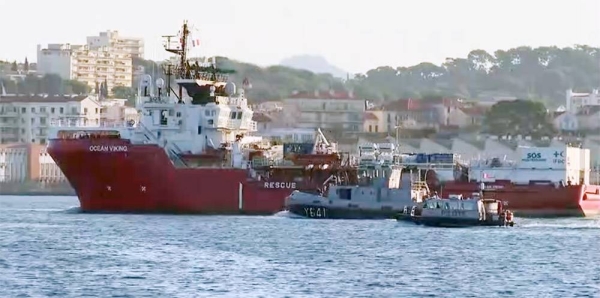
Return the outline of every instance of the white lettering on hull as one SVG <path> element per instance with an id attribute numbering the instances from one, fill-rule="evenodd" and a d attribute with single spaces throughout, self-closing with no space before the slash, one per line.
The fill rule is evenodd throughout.
<path id="1" fill-rule="evenodd" d="M 264 188 L 271 189 L 296 189 L 296 182 L 265 182 L 264 184 Z"/>
<path id="2" fill-rule="evenodd" d="M 304 210 L 305 216 L 311 218 L 327 218 L 327 213 L 326 208 L 320 207 L 305 207 Z"/>
<path id="3" fill-rule="evenodd" d="M 97 145 L 93 145 L 89 147 L 89 151 L 92 152 L 126 152 L 128 151 L 128 147 L 123 145 L 111 146 Z"/>

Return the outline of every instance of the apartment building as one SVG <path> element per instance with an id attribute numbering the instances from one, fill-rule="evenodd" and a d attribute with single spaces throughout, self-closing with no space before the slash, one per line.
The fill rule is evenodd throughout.
<path id="1" fill-rule="evenodd" d="M 101 108 L 101 104 L 92 97 L 84 96 L 56 96 L 52 97 L 32 96 L 4 96 L 0 98 L 0 144 L 15 143 L 23 143 L 46 144 L 48 136 L 48 129 L 53 119 L 69 119 L 76 123 L 80 123 L 99 124 Z"/>
<path id="2" fill-rule="evenodd" d="M 48 44 L 47 49 L 38 44 L 37 55 L 37 71 L 41 74 L 58 74 L 65 80 L 75 80 L 87 83 L 92 88 L 96 88 L 101 83 L 106 82 L 109 92 L 117 86 L 131 87 L 134 74 L 137 70 L 133 68 L 133 58 L 137 57 L 142 58 L 144 53 L 144 43 L 142 39 L 119 36 L 118 31 L 100 32 L 99 36 L 88 36 L 85 45 L 59 44 Z"/>
<path id="3" fill-rule="evenodd" d="M 139 38 L 126 37 L 120 36 L 118 31 L 108 30 L 104 32 L 100 32 L 98 36 L 87 36 L 87 45 L 90 49 L 109 48 L 114 48 L 120 51 L 123 51 L 127 53 L 133 58 L 143 58 L 144 54 L 144 43 L 143 39 Z"/>
<path id="4" fill-rule="evenodd" d="M 109 92 L 116 86 L 132 87 L 133 71 L 133 67 L 131 55 L 127 51 L 122 48 L 116 48 L 104 47 L 91 49 L 85 46 L 76 52 L 75 61 L 75 66 L 72 70 L 74 73 L 75 80 L 87 83 L 90 87 L 95 88 L 101 83 L 106 82 Z"/>
<path id="5" fill-rule="evenodd" d="M 352 92 L 320 91 L 312 92 L 295 92 L 290 96 L 282 101 L 282 108 L 286 126 L 300 128 L 309 128 L 313 129 L 320 128 L 333 131 L 358 132 L 362 131 L 363 125 L 365 106 L 365 100 L 361 99 L 355 98 Z"/>

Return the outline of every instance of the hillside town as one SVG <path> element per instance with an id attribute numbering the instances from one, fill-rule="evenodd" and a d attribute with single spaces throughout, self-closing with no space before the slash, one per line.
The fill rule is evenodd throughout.
<path id="1" fill-rule="evenodd" d="M 456 153 L 464 162 L 485 157 L 502 157 L 509 160 L 517 159 L 517 146 L 554 147 L 572 144 L 591 149 L 591 162 L 595 170 L 600 166 L 600 136 L 596 133 L 600 124 L 600 96 L 597 89 L 587 94 L 565 89 L 563 104 L 555 110 L 545 109 L 544 119 L 538 126 L 547 126 L 547 133 L 533 130 L 500 133 L 485 128 L 490 126 L 491 110 L 500 103 L 514 101 L 516 97 L 494 97 L 471 100 L 445 96 L 432 96 L 417 98 L 399 98 L 382 101 L 354 94 L 352 87 L 341 90 L 296 90 L 276 101 L 266 101 L 260 98 L 248 98 L 254 111 L 253 120 L 257 123 L 255 134 L 286 142 L 311 142 L 315 137 L 315 131 L 320 128 L 328 137 L 337 142 L 341 151 L 356 154 L 358 145 L 368 143 L 398 143 L 403 153 Z M 48 140 L 47 129 L 58 118 L 69 118 L 75 123 L 94 126 L 138 120 L 138 113 L 131 103 L 131 96 L 120 98 L 125 87 L 134 90 L 139 78 L 150 70 L 135 64 L 134 60 L 144 58 L 144 43 L 142 39 L 123 37 L 116 31 L 107 31 L 85 38 L 85 45 L 49 44 L 45 47 L 38 46 L 36 63 L 29 63 L 27 58 L 22 62 L 0 64 L 1 87 L 0 100 L 0 183 L 39 181 L 46 183 L 66 183 L 64 175 L 44 150 Z M 56 80 L 63 82 L 56 87 Z"/>

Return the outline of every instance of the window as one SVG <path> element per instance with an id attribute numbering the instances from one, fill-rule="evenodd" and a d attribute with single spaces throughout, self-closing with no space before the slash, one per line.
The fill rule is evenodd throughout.
<path id="1" fill-rule="evenodd" d="M 53 106 L 51 109 L 51 113 L 55 113 L 55 109 Z"/>
<path id="2" fill-rule="evenodd" d="M 88 114 L 88 109 L 86 108 L 84 108 L 84 114 L 88 115 L 86 114 Z"/>
<path id="3" fill-rule="evenodd" d="M 31 113 L 35 113 L 35 109 L 33 106 L 31 109 Z"/>
<path id="4" fill-rule="evenodd" d="M 46 118 L 45 117 L 41 117 L 40 120 L 40 124 L 45 125 L 46 123 Z"/>
<path id="5" fill-rule="evenodd" d="M 202 134 L 202 126 L 198 126 L 197 130 L 197 134 L 200 135 Z"/>
<path id="6" fill-rule="evenodd" d="M 46 107 L 41 107 L 40 110 L 41 113 L 45 113 L 46 111 Z"/>
<path id="7" fill-rule="evenodd" d="M 375 125 L 375 132 L 378 132 L 378 125 Z"/>
<path id="8" fill-rule="evenodd" d="M 372 132 L 372 125 L 369 125 L 368 127 L 368 131 L 371 132 Z"/>
<path id="9" fill-rule="evenodd" d="M 26 113 L 26 108 L 22 107 L 24 108 L 21 108 L 21 113 Z"/>
<path id="10" fill-rule="evenodd" d="M 231 120 L 232 119 L 236 119 L 236 112 L 231 112 L 230 115 Z"/>
<path id="11" fill-rule="evenodd" d="M 237 115 L 237 119 L 239 119 L 237 120 L 242 119 L 242 112 L 238 112 Z"/>
<path id="12" fill-rule="evenodd" d="M 60 107 L 60 114 L 63 114 L 64 112 L 64 108 L 62 107 Z"/>
<path id="13" fill-rule="evenodd" d="M 177 112 L 176 115 L 176 117 L 181 117 L 181 112 Z"/>
<path id="14" fill-rule="evenodd" d="M 98 108 L 95 108 L 95 114 L 98 114 L 99 110 L 98 112 Z"/>

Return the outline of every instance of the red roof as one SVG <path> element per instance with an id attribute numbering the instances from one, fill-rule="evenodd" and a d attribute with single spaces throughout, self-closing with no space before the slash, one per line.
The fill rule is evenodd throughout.
<path id="1" fill-rule="evenodd" d="M 78 95 L 73 97 L 69 96 L 53 96 L 49 97 L 37 96 L 0 96 L 0 103 L 46 103 L 44 102 L 51 103 L 63 103 L 67 102 L 82 101 L 89 96 L 82 96 Z"/>
<path id="2" fill-rule="evenodd" d="M 252 119 L 252 120 L 257 122 L 260 123 L 270 122 L 273 120 L 268 115 L 258 112 L 260 113 L 254 113 Z"/>
<path id="3" fill-rule="evenodd" d="M 414 111 L 423 109 L 422 103 L 421 101 L 408 98 L 410 99 L 401 99 L 393 101 L 387 102 L 382 106 L 384 110 L 393 111 L 405 111 L 410 110 Z"/>
<path id="4" fill-rule="evenodd" d="M 373 120 L 377 121 L 379 120 L 377 116 L 376 115 L 372 113 L 367 112 L 365 113 L 364 114 L 364 119 L 367 120 Z"/>
<path id="5" fill-rule="evenodd" d="M 304 91 L 302 92 L 295 92 L 288 98 L 297 99 L 356 99 L 352 92 L 338 91 L 314 91 L 310 92 Z"/>

